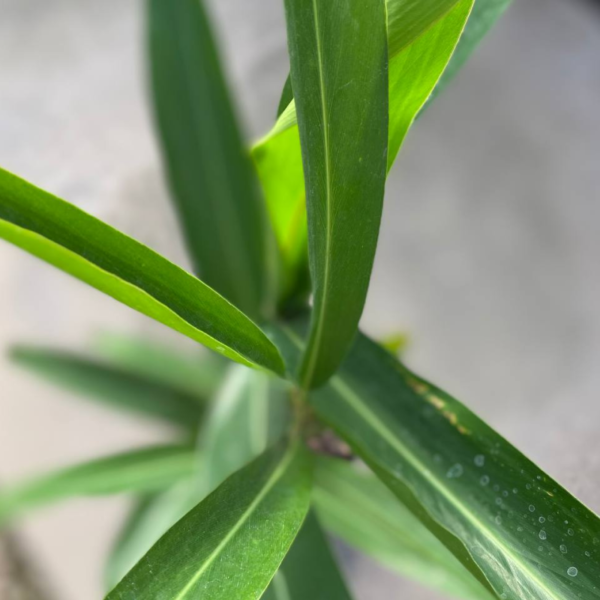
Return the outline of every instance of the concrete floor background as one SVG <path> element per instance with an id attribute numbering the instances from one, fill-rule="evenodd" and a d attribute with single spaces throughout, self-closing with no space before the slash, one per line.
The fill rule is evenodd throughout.
<path id="1" fill-rule="evenodd" d="M 575 0 L 515 0 L 514 6 L 455 83 L 412 131 L 389 182 L 381 241 L 363 326 L 373 333 L 405 329 L 412 334 L 409 363 L 428 377 L 449 389 L 592 508 L 600 512 L 599 404 L 600 374 L 600 206 L 598 202 L 600 178 L 600 13 Z M 0 0 L 0 165 L 73 202 L 186 265 L 183 249 L 174 239 L 176 224 L 165 194 L 144 93 L 141 2 L 78 0 Z M 169 431 L 112 414 L 29 377 L 0 359 L 0 481 L 9 481 L 39 470 L 169 437 Z M 194 345 L 5 243 L 0 243 L 0 349 L 18 341 L 33 341 L 80 349 L 96 330 L 140 333 L 195 352 Z M 281 0 L 221 0 L 212 4 L 250 138 L 262 133 L 270 124 L 287 68 Z M 123 515 L 123 500 L 75 501 L 32 516 L 23 526 L 27 542 L 47 573 L 58 597 L 65 600 L 100 597 L 101 560 Z M 349 557 L 357 598 L 431 600 L 441 597 Z"/>

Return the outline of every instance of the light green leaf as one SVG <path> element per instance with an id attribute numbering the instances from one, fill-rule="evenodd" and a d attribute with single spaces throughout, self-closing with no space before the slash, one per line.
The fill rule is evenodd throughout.
<path id="1" fill-rule="evenodd" d="M 205 459 L 203 472 L 204 484 L 207 492 L 212 491 L 233 473 L 264 452 L 266 448 L 282 437 L 291 422 L 290 405 L 286 393 L 286 383 L 279 380 L 274 380 L 264 373 L 237 366 L 232 366 L 202 428 L 199 441 L 199 447 Z"/>
<path id="2" fill-rule="evenodd" d="M 441 93 L 462 68 L 478 45 L 512 2 L 512 0 L 476 0 L 467 24 L 453 55 L 448 65 L 427 104 L 428 105 Z"/>
<path id="3" fill-rule="evenodd" d="M 272 312 L 275 303 L 277 264 L 276 250 L 257 182 L 237 125 L 233 108 L 221 69 L 210 25 L 201 0 L 148 0 L 148 22 L 152 88 L 157 123 L 161 138 L 168 177 L 188 246 L 198 273 L 206 283 L 254 319 Z"/>
<path id="4" fill-rule="evenodd" d="M 187 353 L 172 347 L 160 344 L 153 340 L 123 334 L 103 332 L 94 336 L 91 346 L 92 351 L 106 361 L 118 365 L 131 373 L 144 378 L 151 378 L 164 385 L 200 399 L 210 398 L 220 385 L 226 369 L 229 363 L 216 354 L 207 352 L 202 349 L 198 352 Z"/>
<path id="5" fill-rule="evenodd" d="M 419 37 L 410 37 L 413 41 L 390 59 L 389 94 L 389 129 L 388 170 L 390 170 L 406 136 L 412 124 L 435 87 L 440 77 L 446 68 L 461 35 L 473 6 L 474 0 L 461 0 L 453 5 L 451 10 L 431 26 Z M 426 20 L 421 22 L 419 30 L 425 26 Z"/>
<path id="6" fill-rule="evenodd" d="M 54 472 L 7 489 L 0 494 L 0 522 L 31 509 L 73 497 L 107 495 L 128 492 L 150 491 L 163 489 L 193 474 L 197 468 L 198 456 L 194 449 L 186 446 L 158 446 L 124 453 L 101 458 Z"/>
<path id="7" fill-rule="evenodd" d="M 388 102 L 386 16 L 384 0 L 369 2 L 350 0 L 342 3 L 323 0 L 285 0 L 292 85 L 295 96 L 307 194 L 310 268 L 313 286 L 313 317 L 306 353 L 299 374 L 301 385 L 306 389 L 323 384 L 338 367 L 354 337 L 365 301 L 376 247 L 382 208 L 386 168 Z"/>
<path id="8" fill-rule="evenodd" d="M 418 581 L 424 585 L 465 600 L 482 600 L 491 596 L 432 533 L 405 507 L 399 503 L 394 495 L 370 471 L 343 460 L 321 457 L 317 462 L 313 500 L 318 516 L 326 529 L 350 545 L 404 576 Z"/>
<path id="9" fill-rule="evenodd" d="M 493 589 L 498 597 L 510 600 L 561 600 L 568 598 L 595 599 L 600 588 L 600 571 L 596 568 L 600 555 L 600 519 L 459 402 L 441 390 L 415 376 L 384 349 L 361 335 L 338 374 L 327 386 L 311 395 L 311 403 L 318 416 L 335 429 L 398 497 L 454 554 L 483 584 Z M 302 346 L 302 338 L 286 327 L 286 333 L 298 352 Z M 285 350 L 291 360 L 294 350 L 289 348 Z"/>
<path id="10" fill-rule="evenodd" d="M 196 431 L 204 413 L 203 404 L 207 399 L 173 387 L 155 379 L 150 375 L 139 375 L 119 366 L 103 362 L 62 351 L 29 346 L 16 346 L 11 351 L 11 359 L 37 375 L 74 392 L 84 398 L 89 398 L 118 409 L 143 415 L 166 421 L 189 430 Z"/>
<path id="11" fill-rule="evenodd" d="M 145 246 L 71 205 L 5 171 L 0 169 L 0 237 L 24 249 L 118 300 L 235 361 L 251 366 L 259 366 L 281 373 L 283 366 L 279 352 L 258 327 L 241 312 L 205 284 Z"/>
<path id="12" fill-rule="evenodd" d="M 311 479 L 311 461 L 307 452 L 298 441 L 285 441 L 272 448 L 231 477 L 168 531 L 107 597 L 108 600 L 155 600 L 162 597 L 171 600 L 183 600 L 201 597 L 205 600 L 232 598 L 239 600 L 257 600 L 267 587 L 299 530 L 308 509 Z"/>
<path id="13" fill-rule="evenodd" d="M 316 516 L 311 511 L 285 559 L 267 591 L 262 597 L 262 600 L 351 600 L 350 595 L 341 573 Z"/>

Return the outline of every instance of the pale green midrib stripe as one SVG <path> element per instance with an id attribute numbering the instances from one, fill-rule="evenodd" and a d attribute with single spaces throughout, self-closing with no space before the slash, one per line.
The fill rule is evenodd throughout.
<path id="1" fill-rule="evenodd" d="M 319 355 L 327 307 L 327 301 L 329 288 L 328 284 L 329 278 L 330 264 L 331 214 L 331 182 L 329 136 L 328 118 L 325 93 L 324 70 L 320 34 L 320 28 L 317 4 L 316 0 L 312 0 L 319 72 L 320 92 L 323 126 L 323 138 L 325 159 L 326 192 L 325 197 L 327 223 L 325 245 L 325 261 L 322 286 L 323 294 L 319 302 L 321 309 L 317 317 L 318 319 L 314 332 L 311 332 L 311 338 L 307 347 L 308 357 L 304 371 L 303 382 L 303 388 L 308 388 L 311 384 Z"/>
<path id="2" fill-rule="evenodd" d="M 478 519 L 446 488 L 436 478 L 432 477 L 430 470 L 407 448 L 396 437 L 361 400 L 359 396 L 352 391 L 340 376 L 336 375 L 330 379 L 330 384 L 338 389 L 339 394 L 358 414 L 363 416 L 368 423 L 400 454 L 443 496 L 450 502 L 463 517 L 494 544 L 501 548 L 504 553 L 511 558 L 516 565 L 521 565 L 521 570 L 527 572 L 530 576 L 549 597 L 561 600 L 553 591 L 548 589 L 544 583 L 521 562 L 503 542 L 499 539 Z M 287 327 L 281 327 L 282 331 L 287 334 L 293 344 L 301 349 L 302 343 L 296 336 L 294 332 Z"/>
<path id="3" fill-rule="evenodd" d="M 389 445 L 407 460 L 429 483 L 437 491 L 477 530 L 490 540 L 492 544 L 502 549 L 503 553 L 511 558 L 515 565 L 520 565 L 522 571 L 528 573 L 532 581 L 536 582 L 543 591 L 551 598 L 561 599 L 540 580 L 537 575 L 527 568 L 527 564 L 522 563 L 504 543 L 501 539 L 486 527 L 484 523 L 465 507 L 456 496 L 449 491 L 445 486 L 441 485 L 439 479 L 432 476 L 431 472 L 425 464 L 405 447 L 388 427 L 371 411 L 365 405 L 357 394 L 339 377 L 334 377 L 331 385 L 336 388 L 341 397 L 354 409 L 356 413 L 362 416 L 383 439 L 387 441 Z"/>
<path id="4" fill-rule="evenodd" d="M 280 569 L 275 575 L 272 581 L 273 589 L 278 600 L 292 600 L 292 596 L 290 592 L 286 577 L 283 571 Z"/>
<path id="5" fill-rule="evenodd" d="M 190 591 L 226 546 L 234 537 L 267 495 L 284 474 L 289 465 L 293 460 L 297 445 L 293 444 L 283 456 L 279 464 L 265 484 L 263 488 L 245 511 L 234 526 L 207 558 L 201 567 L 179 594 L 171 600 L 183 600 L 188 592 Z"/>

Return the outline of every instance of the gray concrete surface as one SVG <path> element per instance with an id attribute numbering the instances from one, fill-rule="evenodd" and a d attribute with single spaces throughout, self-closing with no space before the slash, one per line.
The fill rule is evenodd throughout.
<path id="1" fill-rule="evenodd" d="M 380 248 L 363 326 L 373 333 L 407 329 L 414 340 L 408 355 L 412 366 L 453 392 L 595 510 L 600 510 L 600 467 L 598 438 L 600 373 L 600 206 L 598 201 L 600 178 L 600 16 L 577 0 L 516 0 L 515 6 L 448 92 L 412 131 L 389 183 Z M 181 245 L 174 241 L 175 222 L 164 192 L 144 94 L 141 43 L 141 2 L 81 0 L 0 0 L 0 164 L 129 232 L 179 262 L 187 264 Z M 113 415 L 27 377 L 2 359 L 0 363 L 0 480 L 8 481 L 48 467 L 169 436 L 168 431 Z M 168 331 L 2 242 L 0 246 L 0 348 L 17 341 L 43 341 L 69 347 L 82 347 L 94 332 L 105 329 L 140 333 L 194 350 Z M 27 543 L 64 600 L 100 597 L 101 563 L 125 507 L 121 500 L 76 501 L 34 516 L 23 525 Z M 283 19 L 280 0 L 222 0 L 213 4 L 250 137 L 260 133 L 269 125 L 286 71 Z M 357 598 L 433 600 L 440 596 L 347 556 Z"/>

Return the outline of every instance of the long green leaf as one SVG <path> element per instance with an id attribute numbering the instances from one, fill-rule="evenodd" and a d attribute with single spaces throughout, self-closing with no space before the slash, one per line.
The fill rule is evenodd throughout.
<path id="1" fill-rule="evenodd" d="M 204 281 L 252 318 L 256 318 L 273 310 L 277 261 L 274 242 L 251 162 L 244 148 L 220 65 L 209 22 L 201 0 L 148 0 L 149 40 L 153 94 L 157 124 L 161 135 L 168 176 L 188 246 L 198 272 Z"/>
<path id="2" fill-rule="evenodd" d="M 446 87 L 462 68 L 470 56 L 482 40 L 509 6 L 513 0 L 476 0 L 469 20 L 453 55 L 442 77 L 438 83 L 427 104 L 431 103 Z"/>
<path id="3" fill-rule="evenodd" d="M 399 503 L 394 495 L 371 473 L 343 460 L 321 457 L 317 463 L 313 500 L 318 516 L 326 529 L 350 545 L 404 576 L 458 598 L 473 600 L 482 600 L 490 597 L 486 591 L 436 537 L 405 507 Z"/>
<path id="4" fill-rule="evenodd" d="M 389 93 L 389 127 L 388 172 L 391 168 L 411 126 L 434 89 L 440 77 L 445 70 L 466 24 L 475 0 L 459 0 L 447 13 L 401 51 L 394 55 L 390 62 Z"/>
<path id="5" fill-rule="evenodd" d="M 283 366 L 279 352 L 259 328 L 234 306 L 203 283 L 150 249 L 73 206 L 5 171 L 0 169 L 0 237 L 24 249 L 118 300 L 235 361 L 252 366 L 260 366 L 281 373 Z"/>
<path id="6" fill-rule="evenodd" d="M 292 83 L 296 101 L 307 197 L 310 266 L 313 285 L 313 319 L 306 352 L 299 376 L 302 387 L 309 388 L 320 385 L 337 369 L 355 335 L 366 297 L 376 246 L 382 209 L 386 168 L 388 103 L 386 13 L 384 0 L 335 2 L 324 0 L 285 0 Z"/>
<path id="7" fill-rule="evenodd" d="M 200 432 L 198 447 L 202 457 L 202 463 L 194 480 L 151 499 L 144 499 L 134 511 L 109 558 L 106 569 L 106 578 L 110 590 L 170 527 L 204 497 L 233 473 L 261 454 L 269 445 L 282 437 L 290 422 L 289 403 L 285 395 L 285 382 L 267 376 L 263 373 L 232 364 L 226 375 Z"/>
<path id="8" fill-rule="evenodd" d="M 510 600 L 557 600 L 567 598 L 596 599 L 600 588 L 600 572 L 596 566 L 600 556 L 600 519 L 459 402 L 441 390 L 415 376 L 384 349 L 361 335 L 338 375 L 324 388 L 311 395 L 311 403 L 318 416 L 333 427 L 369 465 L 381 479 L 481 582 L 495 592 L 498 597 Z M 298 352 L 302 347 L 301 337 L 286 327 L 286 333 Z M 290 346 L 286 351 L 291 361 L 294 350 Z"/>
<path id="9" fill-rule="evenodd" d="M 350 600 L 351 597 L 338 566 L 316 516 L 310 511 L 294 543 L 267 591 L 262 597 L 263 600 Z"/>
<path id="10" fill-rule="evenodd" d="M 194 449 L 186 446 L 162 446 L 142 449 L 98 459 L 48 474 L 3 491 L 0 495 L 0 522 L 31 509 L 73 497 L 86 496 L 107 495 L 128 492 L 150 491 L 163 489 L 193 474 L 197 468 L 198 455 Z"/>
<path id="11" fill-rule="evenodd" d="M 115 365 L 102 362 L 63 351 L 29 346 L 16 346 L 11 351 L 12 360 L 34 373 L 52 382 L 77 393 L 84 399 L 90 398 L 115 408 L 159 419 L 193 431 L 197 430 L 204 412 L 203 404 L 206 399 L 155 380 L 150 376 L 141 376 Z"/>
<path id="12" fill-rule="evenodd" d="M 108 600 L 155 600 L 162 597 L 171 600 L 184 600 L 200 597 L 204 600 L 231 598 L 238 600 L 256 600 L 264 592 L 299 530 L 308 509 L 311 478 L 311 462 L 307 452 L 300 443 L 287 441 L 277 445 L 231 477 L 167 532 L 108 596 Z"/>
<path id="13" fill-rule="evenodd" d="M 473 0 L 460 0 L 409 2 L 405 0 L 388 0 L 389 112 L 388 171 L 392 165 L 408 131 L 445 69 L 462 32 Z M 306 293 L 303 286 L 307 239 L 306 228 L 305 195 L 295 104 L 293 100 L 282 113 L 272 131 L 254 146 L 252 153 L 263 188 L 285 268 L 284 285 L 280 293 L 285 304 L 287 298 L 303 297 Z"/>

